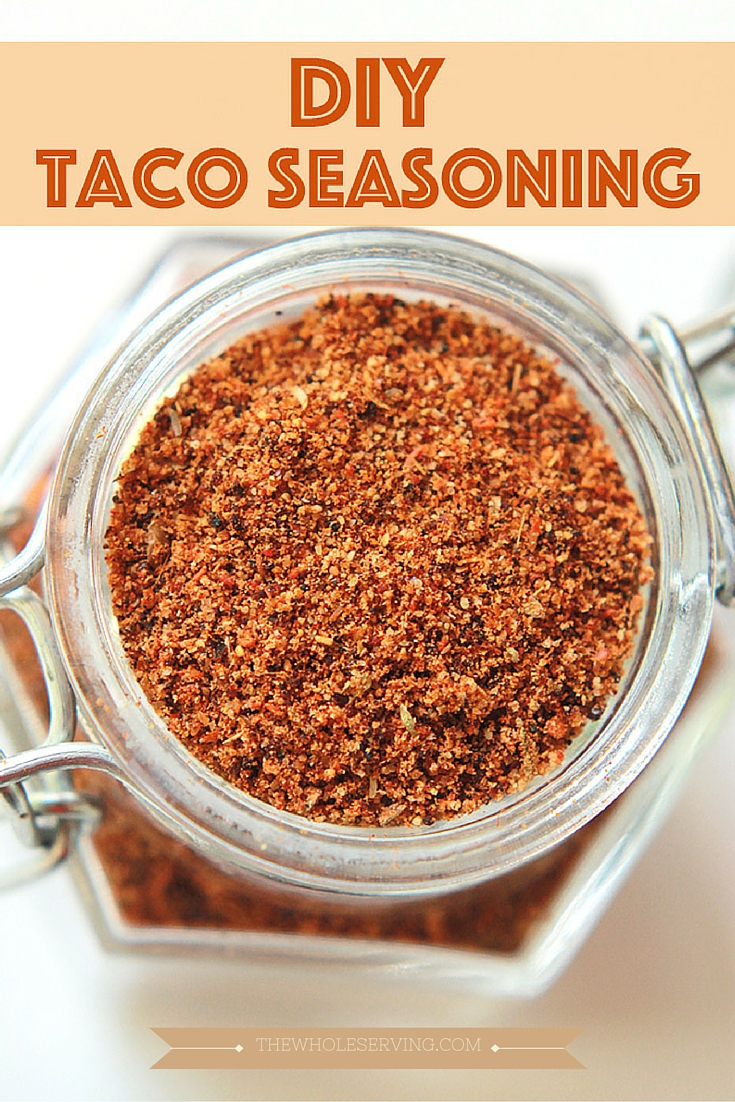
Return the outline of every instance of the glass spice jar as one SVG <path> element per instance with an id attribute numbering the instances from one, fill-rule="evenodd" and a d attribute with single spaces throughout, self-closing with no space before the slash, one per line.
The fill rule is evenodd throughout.
<path id="1" fill-rule="evenodd" d="M 715 596 L 729 604 L 733 589 L 733 512 L 731 487 L 685 349 L 667 322 L 651 318 L 642 339 L 643 356 L 593 304 L 572 288 L 513 258 L 466 240 L 414 231 L 350 230 L 291 240 L 243 257 L 197 283 L 140 324 L 83 397 L 94 368 L 106 362 L 117 333 L 82 363 L 7 464 L 2 484 L 7 529 L 18 549 L 0 574 L 4 608 L 18 617 L 7 623 L 4 658 L 6 717 L 18 754 L 0 763 L 2 791 L 25 838 L 50 865 L 76 843 L 75 862 L 90 885 L 109 941 L 145 945 L 237 947 L 250 953 L 322 958 L 427 971 L 498 993 L 534 993 L 548 983 L 574 952 L 672 798 L 696 747 L 729 704 L 725 633 L 711 635 Z M 604 431 L 653 536 L 654 580 L 647 586 L 642 623 L 618 693 L 605 712 L 572 743 L 560 765 L 515 794 L 462 818 L 422 827 L 358 828 L 316 822 L 277 810 L 228 785 L 187 754 L 146 700 L 124 657 L 112 611 L 103 548 L 115 480 L 144 423 L 189 372 L 244 334 L 298 316 L 322 294 L 334 291 L 380 291 L 457 306 L 512 331 L 555 362 Z M 130 330 L 164 288 L 188 280 L 192 269 L 212 267 L 231 243 L 191 241 L 168 255 L 121 320 Z M 49 462 L 56 462 L 51 491 L 26 542 L 22 542 L 11 505 L 27 505 Z M 42 676 L 35 687 L 18 676 L 28 642 L 17 629 L 20 618 L 34 641 Z M 81 403 L 58 460 L 53 456 L 59 428 L 76 402 Z M 39 701 L 44 684 L 48 697 L 48 731 L 41 747 Z M 729 319 L 719 318 L 692 335 L 708 338 Z M 28 586 L 44 564 L 43 599 Z"/>

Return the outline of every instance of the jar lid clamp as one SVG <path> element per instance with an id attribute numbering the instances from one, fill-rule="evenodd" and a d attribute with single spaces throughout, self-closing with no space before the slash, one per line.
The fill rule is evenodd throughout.
<path id="1" fill-rule="evenodd" d="M 646 318 L 641 328 L 641 345 L 655 366 L 693 442 L 707 484 L 710 490 L 715 520 L 718 557 L 717 598 L 723 605 L 730 606 L 735 599 L 735 496 L 731 474 L 723 456 L 697 376 L 700 372 L 726 359 L 735 347 L 733 336 L 733 312 L 719 313 L 679 334 L 668 321 L 656 315 Z M 689 348 L 704 337 L 717 339 L 718 335 L 726 338 L 719 348 L 695 365 L 690 362 Z"/>

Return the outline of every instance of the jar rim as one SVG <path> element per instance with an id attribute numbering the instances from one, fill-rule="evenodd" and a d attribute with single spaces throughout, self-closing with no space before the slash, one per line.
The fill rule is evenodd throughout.
<path id="1" fill-rule="evenodd" d="M 666 737 L 689 693 L 704 652 L 713 610 L 714 545 L 711 503 L 690 441 L 651 366 L 595 305 L 570 286 L 513 257 L 470 240 L 413 229 L 347 229 L 283 241 L 239 259 L 195 285 L 143 323 L 106 368 L 80 410 L 65 443 L 50 496 L 46 587 L 60 648 L 88 735 L 106 745 L 135 793 L 175 832 L 218 860 L 302 886 L 363 894 L 406 894 L 444 890 L 500 874 L 541 855 L 594 817 L 629 785 Z M 189 371 L 247 331 L 262 327 L 279 305 L 292 311 L 329 290 L 371 287 L 448 300 L 472 312 L 497 318 L 537 347 L 550 349 L 574 376 L 617 437 L 609 441 L 639 481 L 640 501 L 656 539 L 656 577 L 640 642 L 625 685 L 609 715 L 577 741 L 560 768 L 542 776 L 522 792 L 467 816 L 422 827 L 341 827 L 282 812 L 235 789 L 188 754 L 149 705 L 122 652 L 111 609 L 103 546 L 113 483 L 130 445 L 157 405 Z"/>

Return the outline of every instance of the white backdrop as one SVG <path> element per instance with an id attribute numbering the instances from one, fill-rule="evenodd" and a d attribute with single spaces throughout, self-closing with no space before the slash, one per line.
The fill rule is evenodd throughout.
<path id="1" fill-rule="evenodd" d="M 308 1098 L 535 1099 L 724 1099 L 735 1093 L 735 716 L 703 754 L 673 815 L 576 961 L 549 994 L 528 1004 L 503 1004 L 420 989 L 407 982 L 356 985 L 352 976 L 257 968 L 242 962 L 108 956 L 98 945 L 65 872 L 0 899 L 0 1099 L 304 1099 Z M 282 3 L 260 12 L 253 3 L 185 3 L 152 5 L 3 0 L 0 33 L 6 38 L 247 38 L 251 39 L 730 38 L 735 30 L 735 11 L 730 3 L 621 3 L 611 6 L 529 0 L 476 6 L 468 2 L 387 4 Z M 588 1068 L 585 1072 L 205 1072 L 151 1072 L 163 1046 L 148 1032 L 151 1025 L 347 1025 L 535 1025 L 580 1027 L 585 1032 L 572 1049 Z M 3 345 L 0 363 L 0 443 L 20 427 L 109 307 L 128 289 L 172 235 L 156 230 L 1 228 L 0 233 L 0 293 Z M 610 310 L 631 335 L 643 313 L 654 309 L 682 323 L 719 304 L 735 286 L 735 228 L 665 229 L 489 229 L 482 238 L 543 266 L 585 274 L 597 283 Z M 0 859 L 9 843 L 0 835 Z"/>

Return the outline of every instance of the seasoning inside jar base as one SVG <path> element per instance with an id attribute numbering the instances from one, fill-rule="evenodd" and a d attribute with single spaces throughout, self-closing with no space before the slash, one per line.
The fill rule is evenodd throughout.
<path id="1" fill-rule="evenodd" d="M 603 713 L 631 649 L 647 583 L 650 540 L 642 516 L 603 434 L 552 364 L 517 337 L 457 310 L 375 294 L 329 297 L 294 322 L 249 335 L 200 368 L 159 408 L 121 470 L 107 534 L 107 562 L 114 609 L 127 658 L 151 704 L 189 751 L 223 778 L 262 801 L 313 820 L 365 826 L 421 825 L 466 814 L 517 790 L 560 763 L 571 740 Z"/>

